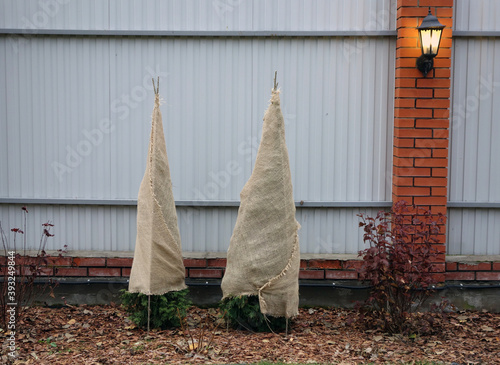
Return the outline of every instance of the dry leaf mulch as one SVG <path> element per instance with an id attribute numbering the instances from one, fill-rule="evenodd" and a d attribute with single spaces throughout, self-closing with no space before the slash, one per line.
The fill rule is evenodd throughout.
<path id="1" fill-rule="evenodd" d="M 221 322 L 218 310 L 192 307 L 189 311 L 187 327 L 183 331 L 179 329 L 146 331 L 135 327 L 121 307 L 113 306 L 68 306 L 60 308 L 35 307 L 29 308 L 16 333 L 16 343 L 20 348 L 16 364 L 235 364 L 265 361 L 273 362 L 353 364 L 393 364 L 419 362 L 453 364 L 500 364 L 500 314 L 477 312 L 461 312 L 449 314 L 448 318 L 438 321 L 436 333 L 424 336 L 395 336 L 373 331 L 366 331 L 351 321 L 355 313 L 347 309 L 302 308 L 299 315 L 290 325 L 288 336 L 283 333 L 254 333 L 247 331 L 228 329 Z M 6 333 L 0 333 L 0 339 L 3 344 L 2 357 L 6 350 Z"/>

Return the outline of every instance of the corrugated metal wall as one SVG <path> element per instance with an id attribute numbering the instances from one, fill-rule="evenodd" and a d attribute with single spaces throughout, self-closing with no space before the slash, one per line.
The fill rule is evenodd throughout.
<path id="1" fill-rule="evenodd" d="M 449 186 L 449 197 L 450 203 L 448 226 L 448 254 L 500 254 L 500 210 L 498 206 L 500 202 L 500 153 L 500 125 L 497 118 L 500 113 L 500 37 L 470 37 L 468 32 L 481 31 L 475 35 L 500 30 L 500 2 L 493 0 L 474 1 L 470 0 L 458 0 L 456 4 L 456 15 L 455 26 L 457 33 L 463 35 L 454 39 L 451 141 Z M 480 204 L 481 208 L 474 207 Z"/>
<path id="2" fill-rule="evenodd" d="M 383 201 L 389 199 L 390 187 L 385 178 L 391 155 L 388 105 L 392 94 L 390 77 L 392 41 L 388 39 L 372 40 L 347 62 L 343 50 L 348 39 L 169 39 L 33 38 L 19 46 L 18 53 L 10 52 L 7 40 L 3 38 L 0 44 L 6 55 L 0 66 L 7 70 L 1 91 L 5 133 L 0 138 L 5 151 L 1 167 L 10 173 L 0 177 L 2 196 L 30 198 L 135 199 L 144 170 L 152 105 L 151 77 L 159 74 L 168 149 L 176 200 L 238 200 L 241 188 L 250 175 L 260 138 L 262 118 L 268 102 L 274 71 L 278 69 L 296 199 L 308 201 Z"/>
<path id="3" fill-rule="evenodd" d="M 293 173 L 296 200 L 383 201 L 389 198 L 390 180 L 386 180 L 386 171 L 390 171 L 390 127 L 386 124 L 393 118 L 386 114 L 389 95 L 383 93 L 391 89 L 387 64 L 382 63 L 380 72 L 365 72 L 376 76 L 363 78 L 354 68 L 334 68 L 343 40 L 244 41 L 228 40 L 221 41 L 211 40 L 207 50 L 223 50 L 229 42 L 238 47 L 248 46 L 237 60 L 216 55 L 193 57 L 180 54 L 177 63 L 182 68 L 162 78 L 163 112 L 175 197 L 179 200 L 238 200 L 239 192 L 250 174 L 259 140 L 262 116 L 268 101 L 272 67 L 265 59 L 279 59 L 273 63 L 280 73 L 288 143 Z M 7 73 L 4 109 L 10 122 L 5 125 L 1 144 L 5 150 L 1 168 L 10 173 L 1 175 L 2 196 L 28 198 L 133 199 L 136 195 L 145 165 L 151 108 L 150 92 L 141 81 L 149 81 L 148 70 L 158 70 L 163 75 L 161 58 L 156 65 L 141 65 L 141 43 L 136 40 L 120 40 L 120 47 L 113 40 L 89 39 L 44 39 L 41 43 L 35 38 L 7 67 L 18 68 L 18 73 Z M 223 231 L 210 234 L 221 236 L 211 244 L 200 239 L 193 243 L 193 250 L 205 250 L 209 245 L 224 251 L 228 241 L 221 239 L 231 234 L 234 215 L 221 214 L 217 219 L 227 219 Z M 95 231 L 95 226 L 85 225 L 76 230 L 73 225 L 88 221 L 89 208 L 85 208 L 76 220 L 65 219 L 65 227 L 58 223 L 64 219 L 58 215 L 49 218 L 72 235 L 84 229 Z M 198 40 L 165 40 L 151 43 L 159 48 L 178 48 L 179 52 L 165 52 L 167 56 L 189 51 Z M 102 238 L 87 242 L 88 234 L 83 234 L 76 245 L 70 236 L 66 242 L 78 248 L 103 242 L 101 249 L 113 249 Z M 124 58 L 114 58 L 109 75 L 98 66 L 111 58 L 101 53 L 105 48 L 121 54 L 127 48 Z M 381 40 L 377 52 L 390 63 L 390 40 Z M 286 51 L 296 53 L 297 60 L 293 68 L 284 64 Z M 364 51 L 352 57 L 352 64 L 360 63 L 360 57 L 372 58 Z M 132 229 L 131 236 L 121 242 L 125 251 L 135 235 Z M 347 99 L 364 101 L 365 107 L 348 104 Z M 119 74 L 139 74 L 138 78 L 118 78 Z M 131 215 L 128 224 L 135 225 L 135 216 Z M 330 55 L 330 63 L 323 60 L 325 53 Z M 123 101 L 127 95 L 133 101 L 129 104 Z M 306 252 L 312 248 L 303 239 Z M 321 210 L 325 217 L 332 213 L 327 210 Z M 145 99 L 134 101 L 133 94 Z M 216 215 L 218 210 L 212 210 L 206 214 Z M 321 66 L 323 75 L 314 68 Z M 63 60 L 74 60 L 68 66 Z M 322 85 L 320 93 L 315 85 Z M 354 243 L 345 241 L 346 247 Z"/>
<path id="4" fill-rule="evenodd" d="M 3 0 L 0 16 L 0 28 L 102 30 L 174 30 L 197 31 L 291 30 L 295 31 L 314 30 L 388 30 L 395 29 L 395 0 L 254 0 L 250 1 L 240 0 L 119 0 L 53 0 L 49 1 L 29 0 Z"/>
<path id="5" fill-rule="evenodd" d="M 251 172 L 260 138 L 262 118 L 269 99 L 274 70 L 278 70 L 296 200 L 324 202 L 364 202 L 384 205 L 390 198 L 391 145 L 395 39 L 388 37 L 323 37 L 237 38 L 203 37 L 204 30 L 278 30 L 282 31 L 347 30 L 394 30 L 395 1 L 239 1 L 146 1 L 103 1 L 71 2 L 55 0 L 49 8 L 39 2 L 4 1 L 0 13 L 0 27 L 45 29 L 80 30 L 200 30 L 200 37 L 173 37 L 5 36 L 0 38 L 0 86 L 0 197 L 10 199 L 76 199 L 98 203 L 99 199 L 122 201 L 135 199 L 144 170 L 153 100 L 151 77 L 161 76 L 160 92 L 164 100 L 162 108 L 175 200 L 189 204 L 234 204 Z M 33 245 L 38 244 L 39 224 L 48 219 L 54 222 L 56 235 L 49 248 L 56 249 L 67 243 L 70 250 L 131 251 L 135 243 L 135 206 L 112 206 L 107 202 L 102 205 L 30 205 L 29 232 Z M 362 244 L 355 214 L 366 208 L 324 208 L 299 208 L 297 217 L 301 224 L 302 253 L 356 253 Z M 178 212 L 184 251 L 226 251 L 238 209 L 230 206 L 190 207 L 181 205 Z M 0 215 L 5 228 L 21 225 L 20 205 L 1 204 Z"/>
<path id="6" fill-rule="evenodd" d="M 500 2 L 497 0 L 455 0 L 454 30 L 463 31 L 485 31 L 500 30 Z"/>
<path id="7" fill-rule="evenodd" d="M 136 207 L 130 206 L 34 205 L 28 205 L 29 210 L 28 225 L 28 242 L 32 248 L 37 248 L 42 231 L 41 224 L 49 220 L 55 224 L 51 231 L 56 236 L 48 240 L 48 249 L 57 250 L 67 244 L 70 251 L 80 250 L 87 251 L 133 251 L 135 246 L 136 224 Z M 301 248 L 304 253 L 354 253 L 362 248 L 362 231 L 358 229 L 358 220 L 356 216 L 359 212 L 375 215 L 379 208 L 302 208 L 297 210 L 297 219 L 301 224 L 300 236 Z M 237 207 L 191 207 L 179 206 L 177 211 L 183 249 L 186 252 L 226 252 L 237 215 Z M 2 227 L 22 227 L 21 205 L 1 205 Z"/>

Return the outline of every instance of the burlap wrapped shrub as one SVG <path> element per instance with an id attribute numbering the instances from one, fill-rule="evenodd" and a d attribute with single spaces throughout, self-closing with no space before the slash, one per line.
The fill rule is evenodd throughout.
<path id="1" fill-rule="evenodd" d="M 289 318 L 298 314 L 298 278 L 300 263 L 300 256 L 298 232 L 300 226 L 296 220 L 288 152 L 286 144 L 284 120 L 280 106 L 279 90 L 273 89 L 269 107 L 265 113 L 261 140 L 253 172 L 240 194 L 241 202 L 236 223 L 227 254 L 227 267 L 222 282 L 223 297 L 228 298 L 244 295 L 249 296 L 258 295 L 261 312 L 266 315 Z"/>
<path id="2" fill-rule="evenodd" d="M 129 292 L 150 295 L 161 295 L 173 291 L 178 291 L 186 288 L 185 281 L 185 270 L 182 257 L 181 242 L 177 219 L 176 209 L 173 194 L 161 115 L 159 94 L 155 89 L 155 100 L 152 118 L 152 124 L 146 169 L 138 194 L 137 221 L 137 236 L 133 263 L 130 277 Z"/>

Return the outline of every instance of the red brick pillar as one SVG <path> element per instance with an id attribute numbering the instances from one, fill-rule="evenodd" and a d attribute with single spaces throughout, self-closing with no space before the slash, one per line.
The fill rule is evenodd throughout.
<path id="1" fill-rule="evenodd" d="M 446 214 L 447 193 L 449 118 L 450 96 L 451 38 L 452 12 L 453 0 L 397 0 L 397 39 L 395 85 L 395 108 L 393 164 L 393 202 L 405 199 L 408 203 L 418 206 L 429 207 L 433 212 Z M 438 56 L 434 59 L 434 68 L 425 79 L 415 65 L 416 60 L 421 54 L 417 27 L 428 13 L 429 5 L 441 23 L 446 25 L 442 38 Z"/>
<path id="2" fill-rule="evenodd" d="M 451 60 L 453 0 L 397 0 L 397 40 L 395 80 L 394 138 L 393 161 L 393 202 L 404 200 L 413 205 L 428 208 L 434 213 L 446 214 L 448 164 L 450 89 L 450 74 Z M 421 54 L 417 28 L 428 13 L 430 5 L 432 12 L 446 28 L 443 32 L 438 56 L 434 60 L 434 69 L 424 78 L 422 74 L 416 67 L 416 60 Z M 445 243 L 445 226 L 439 241 Z M 441 244 L 440 250 L 443 254 L 442 260 L 444 261 L 445 246 Z"/>

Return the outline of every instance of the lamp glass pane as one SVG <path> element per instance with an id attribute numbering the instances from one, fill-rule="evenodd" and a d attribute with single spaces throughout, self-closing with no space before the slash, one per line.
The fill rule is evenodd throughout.
<path id="1" fill-rule="evenodd" d="M 442 32 L 442 29 L 435 29 L 431 30 L 431 48 L 430 53 L 435 56 L 436 54 L 437 56 L 438 52 L 440 44 L 440 40 Z"/>
<path id="2" fill-rule="evenodd" d="M 421 29 L 420 32 L 421 45 L 422 49 L 422 54 L 432 56 L 436 56 L 438 52 L 439 46 L 442 30 L 440 29 Z"/>
<path id="3" fill-rule="evenodd" d="M 431 30 L 429 29 L 423 29 L 425 30 L 420 30 L 420 35 L 422 51 L 422 54 L 427 55 L 431 54 L 430 53 L 431 41 Z"/>

